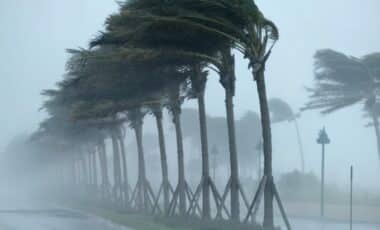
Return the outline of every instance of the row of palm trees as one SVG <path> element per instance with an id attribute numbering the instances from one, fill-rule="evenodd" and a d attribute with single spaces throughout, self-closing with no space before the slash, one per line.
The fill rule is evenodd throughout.
<path id="1" fill-rule="evenodd" d="M 251 211 L 258 205 L 260 196 L 264 195 L 264 227 L 272 230 L 274 226 L 273 205 L 274 197 L 281 204 L 274 182 L 272 171 L 272 142 L 269 110 L 265 82 L 265 68 L 272 49 L 279 37 L 278 31 L 274 23 L 266 19 L 252 0 L 180 0 L 174 1 L 130 0 L 120 4 L 120 10 L 107 18 L 105 30 L 89 43 L 89 49 L 69 50 L 71 56 L 67 63 L 67 71 L 62 81 L 58 83 L 58 89 L 44 91 L 48 98 L 44 105 L 50 116 L 42 125 L 36 136 L 40 139 L 61 144 L 79 154 L 71 154 L 75 165 L 83 171 L 90 166 L 92 171 L 97 169 L 93 154 L 98 153 L 104 195 L 109 185 L 105 141 L 108 137 L 112 139 L 113 155 L 114 184 L 112 192 L 115 202 L 137 210 L 157 209 L 158 200 L 147 178 L 142 139 L 144 117 L 150 113 L 156 118 L 162 171 L 162 183 L 160 191 L 163 195 L 164 210 L 166 214 L 179 214 L 184 216 L 195 210 L 201 210 L 202 219 L 211 219 L 211 194 L 214 197 L 218 213 L 224 212 L 233 221 L 240 221 L 240 201 L 242 196 L 244 202 Z M 249 205 L 239 180 L 239 168 L 235 132 L 234 104 L 235 86 L 235 58 L 232 52 L 241 52 L 249 62 L 249 68 L 259 96 L 264 158 L 264 176 L 253 202 Z M 207 135 L 205 90 L 209 71 L 215 71 L 219 76 L 221 84 L 225 91 L 225 100 L 230 162 L 230 177 L 222 196 L 217 190 L 210 176 L 209 167 L 209 149 Z M 185 99 L 196 99 L 198 103 L 202 160 L 202 177 L 200 183 L 194 194 L 186 181 L 181 121 L 181 106 Z M 170 113 L 175 127 L 178 165 L 178 182 L 176 188 L 172 188 L 169 182 L 164 130 L 162 122 L 163 109 L 167 109 Z M 134 131 L 138 149 L 138 176 L 136 186 L 131 190 L 128 180 L 127 160 L 123 127 L 126 122 Z M 224 204 L 230 192 L 230 212 Z M 197 204 L 202 199 L 201 209 Z"/>

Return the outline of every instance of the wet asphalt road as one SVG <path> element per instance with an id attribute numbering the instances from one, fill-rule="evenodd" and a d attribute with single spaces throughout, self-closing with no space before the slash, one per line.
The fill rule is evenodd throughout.
<path id="1" fill-rule="evenodd" d="M 10 210 L 0 210 L 0 229 L 3 230 L 132 230 L 128 228 L 116 225 L 106 220 L 84 214 L 74 211 L 62 209 L 12 209 Z"/>

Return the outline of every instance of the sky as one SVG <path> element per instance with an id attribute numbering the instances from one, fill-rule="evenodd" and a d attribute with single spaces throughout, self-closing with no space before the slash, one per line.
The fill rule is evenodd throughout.
<path id="1" fill-rule="evenodd" d="M 102 30 L 105 17 L 118 9 L 115 1 L 67 0 L 63 1 L 59 0 L 0 0 L 0 103 L 1 107 L 0 152 L 4 150 L 8 142 L 16 135 L 33 132 L 46 115 L 43 111 L 39 111 L 43 98 L 40 94 L 41 90 L 54 87 L 56 82 L 60 80 L 63 74 L 67 55 L 64 49 L 71 48 L 86 47 L 89 40 Z M 296 112 L 307 100 L 307 94 L 304 88 L 313 85 L 313 56 L 316 50 L 329 48 L 358 57 L 373 52 L 380 52 L 380 16 L 379 12 L 380 0 L 318 0 L 297 0 L 289 1 L 267 0 L 257 0 L 257 4 L 266 16 L 276 23 L 280 31 L 280 39 L 274 49 L 267 66 L 266 77 L 269 97 L 278 97 L 288 102 Z M 380 184 L 373 181 L 380 181 L 380 160 L 377 154 L 374 132 L 371 128 L 365 128 L 366 121 L 361 110 L 361 104 L 323 117 L 316 110 L 303 113 L 299 121 L 306 155 L 306 169 L 319 175 L 320 165 L 320 147 L 315 141 L 320 129 L 325 126 L 332 142 L 327 148 L 326 174 L 330 176 L 327 182 L 345 185 L 348 181 L 349 167 L 354 164 L 356 177 L 362 187 L 380 188 Z M 275 173 L 287 172 L 300 165 L 294 127 L 288 123 L 273 125 L 274 153 L 274 167 Z M 255 84 L 247 70 L 247 62 L 237 53 L 237 91 L 235 99 L 236 118 L 241 116 L 248 110 L 258 111 L 258 103 Z M 206 99 L 208 113 L 217 116 L 224 116 L 224 94 L 216 75 L 212 74 L 208 82 Z M 195 107 L 195 102 L 191 101 L 185 103 L 185 107 Z"/>

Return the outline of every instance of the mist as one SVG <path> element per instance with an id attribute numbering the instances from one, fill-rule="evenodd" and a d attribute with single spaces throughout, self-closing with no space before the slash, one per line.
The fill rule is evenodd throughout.
<path id="1" fill-rule="evenodd" d="M 380 52 L 380 16 L 378 12 L 380 2 L 376 0 L 297 1 L 293 2 L 255 0 L 256 5 L 265 16 L 275 23 L 279 31 L 279 37 L 265 65 L 266 92 L 269 100 L 280 99 L 288 105 L 294 117 L 276 122 L 274 110 L 270 107 L 272 139 L 273 176 L 286 207 L 288 203 L 290 219 L 301 214 L 296 209 L 311 210 L 307 217 L 316 218 L 320 196 L 319 192 L 321 180 L 321 145 L 316 142 L 320 131 L 325 128 L 331 142 L 326 145 L 325 178 L 327 203 L 332 205 L 349 203 L 350 167 L 354 169 L 355 200 L 360 214 L 357 222 L 378 223 L 369 213 L 378 211 L 380 196 L 380 164 L 374 127 L 369 125 L 373 121 L 362 111 L 366 103 L 362 101 L 327 114 L 321 114 L 320 110 L 302 110 L 311 99 L 309 89 L 315 87 L 318 81 L 315 76 L 315 55 L 318 50 L 330 49 L 358 59 L 363 58 L 368 54 Z M 0 96 L 2 129 L 0 130 L 1 178 L 4 183 L 0 187 L 0 201 L 13 200 L 0 209 L 25 209 L 17 203 L 28 203 L 28 208 L 39 202 L 38 207 L 58 207 L 68 199 L 73 203 L 78 199 L 86 203 L 97 204 L 94 200 L 103 198 L 99 194 L 86 200 L 79 196 L 72 196 L 78 187 L 70 182 L 71 160 L 59 154 L 74 155 L 82 151 L 99 152 L 99 146 L 86 146 L 76 152 L 56 150 L 57 146 L 42 150 L 33 140 L 32 136 L 41 129 L 41 123 L 52 117 L 44 103 L 49 99 L 41 94 L 45 89 L 59 89 L 59 82 L 67 76 L 67 62 L 72 56 L 66 49 L 87 49 L 90 42 L 107 31 L 106 20 L 109 15 L 118 13 L 120 7 L 116 1 L 65 0 L 40 0 L 36 1 L 14 0 L 0 2 L 1 51 L 0 56 Z M 261 109 L 255 82 L 251 73 L 249 60 L 234 48 L 231 55 L 235 58 L 236 86 L 233 105 L 237 155 L 239 163 L 240 180 L 251 202 L 259 185 L 263 167 L 260 156 L 264 150 L 259 146 L 262 141 Z M 204 67 L 208 74 L 204 100 L 206 106 L 210 175 L 215 177 L 215 186 L 222 195 L 230 174 L 230 150 L 225 101 L 225 89 L 221 86 L 219 75 L 210 68 Z M 194 193 L 202 178 L 202 148 L 197 99 L 187 97 L 183 100 L 181 117 L 185 171 L 188 183 Z M 153 112 L 144 112 L 144 123 L 142 134 L 146 165 L 146 174 L 155 193 L 160 190 L 162 165 L 155 117 Z M 129 181 L 132 193 L 139 180 L 139 148 L 136 142 L 135 130 L 126 111 L 115 115 L 123 137 L 119 144 L 125 146 Z M 172 111 L 165 106 L 163 118 L 170 183 L 175 187 L 179 179 L 177 154 L 178 144 L 176 127 L 172 122 L 175 118 Z M 104 126 L 87 135 L 104 136 L 105 150 L 111 187 L 115 178 L 112 135 Z M 102 176 L 101 172 L 95 172 L 91 189 L 96 190 Z M 329 219 L 347 222 L 347 213 L 343 213 L 344 218 L 332 215 Z M 297 196 L 291 188 L 293 178 L 298 182 L 293 186 L 299 186 Z M 85 187 L 80 193 L 89 194 Z M 280 211 L 275 214 L 281 220 Z M 11 217 L 0 217 L 0 221 Z M 144 94 L 139 92 L 136 97 L 140 97 Z M 259 210 L 259 217 L 265 215 Z M 293 126 L 295 119 L 298 127 Z M 94 164 L 102 167 L 99 162 Z"/>

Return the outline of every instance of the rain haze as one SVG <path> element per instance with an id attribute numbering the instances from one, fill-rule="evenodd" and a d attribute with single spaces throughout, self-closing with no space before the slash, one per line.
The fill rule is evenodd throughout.
<path id="1" fill-rule="evenodd" d="M 314 56 L 317 51 L 323 49 L 331 49 L 341 53 L 359 58 L 371 53 L 380 52 L 380 13 L 380 0 L 336 0 L 332 1 L 324 0 L 316 1 L 310 0 L 284 1 L 256 0 L 255 2 L 264 15 L 276 24 L 279 30 L 279 37 L 266 64 L 265 75 L 268 98 L 279 98 L 289 104 L 293 111 L 300 116 L 297 119 L 303 148 L 305 163 L 305 173 L 315 176 L 319 183 L 321 171 L 321 145 L 316 142 L 320 131 L 324 126 L 331 141 L 326 147 L 325 181 L 328 186 L 343 192 L 344 196 L 348 194 L 350 182 L 350 167 L 353 166 L 355 190 L 376 196 L 378 207 L 380 198 L 380 163 L 376 137 L 373 126 L 366 126 L 373 121 L 364 115 L 364 105 L 363 101 L 339 110 L 330 114 L 322 115 L 319 110 L 300 111 L 310 100 L 307 88 L 311 88 L 315 85 Z M 41 122 L 49 116 L 45 109 L 41 109 L 46 98 L 41 92 L 47 89 L 57 89 L 57 83 L 63 79 L 66 63 L 70 56 L 66 49 L 88 48 L 88 43 L 105 30 L 105 20 L 110 14 L 119 12 L 119 5 L 114 1 L 67 0 L 63 1 L 53 0 L 0 0 L 0 26 L 1 30 L 0 43 L 0 98 L 2 127 L 0 131 L 0 159 L 6 160 L 9 153 L 9 146 L 21 139 L 26 139 L 39 128 Z M 297 134 L 292 122 L 285 122 L 272 123 L 273 173 L 275 180 L 295 170 L 301 171 Z M 248 110 L 260 114 L 259 101 L 255 82 L 248 67 L 249 63 L 239 52 L 233 51 L 236 58 L 236 93 L 234 99 L 234 106 L 236 126 L 242 123 Z M 225 91 L 219 82 L 219 75 L 210 70 L 205 93 L 206 112 L 210 120 L 226 117 L 225 98 Z M 148 166 L 151 159 L 160 161 L 157 143 L 155 120 L 149 114 L 144 129 L 146 136 L 144 143 L 146 152 L 151 151 L 146 158 Z M 175 129 L 172 124 L 165 124 L 168 153 L 172 156 L 169 160 L 170 180 L 175 181 L 178 177 L 173 175 L 178 168 L 176 154 Z M 200 143 L 192 144 L 191 135 L 187 133 L 185 115 L 181 118 L 183 123 L 186 170 L 191 168 L 191 161 L 200 159 Z M 137 182 L 137 147 L 134 141 L 132 129 L 126 124 L 127 132 L 126 150 L 136 164 L 130 166 L 131 181 Z M 198 111 L 197 100 L 184 100 L 183 111 Z M 216 172 L 229 177 L 229 163 L 226 163 Z M 157 172 L 148 167 L 147 176 L 162 175 L 158 164 Z M 238 141 L 237 150 L 255 148 L 257 143 L 249 143 L 245 146 L 240 146 Z M 239 172 L 247 170 L 250 176 L 256 177 L 256 163 L 252 163 L 252 174 L 249 173 L 250 167 Z M 0 227 L 2 220 L 17 220 L 0 214 Z M 256 130 L 251 130 L 252 135 L 261 135 L 261 126 Z M 164 122 L 171 123 L 170 114 L 165 112 Z M 107 150 L 111 152 L 111 140 L 106 140 Z M 223 152 L 228 162 L 228 144 L 226 139 L 226 153 Z M 250 201 L 256 190 L 248 191 Z M 192 154 L 198 146 L 198 158 Z M 201 162 L 199 172 L 193 174 L 201 177 Z M 213 147 L 211 142 L 209 149 Z"/>

